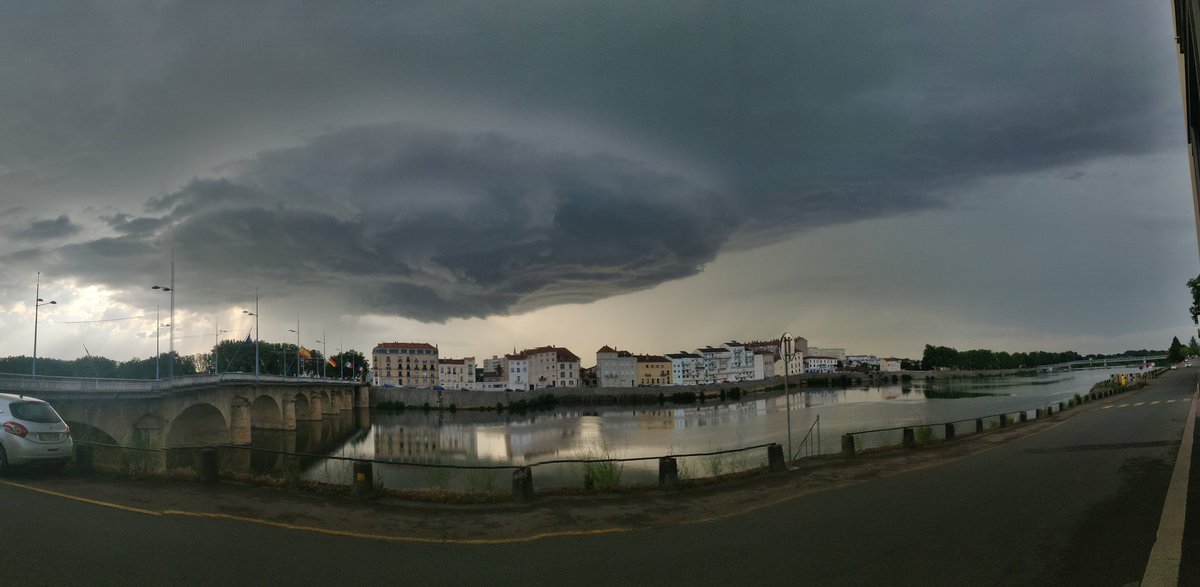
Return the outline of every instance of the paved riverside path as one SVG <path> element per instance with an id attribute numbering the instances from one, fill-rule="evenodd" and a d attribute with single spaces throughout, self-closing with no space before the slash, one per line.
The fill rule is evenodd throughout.
<path id="1" fill-rule="evenodd" d="M 983 436 L 972 442 L 991 442 L 994 446 L 962 458 L 808 494 L 739 515 L 704 522 L 622 532 L 546 538 L 527 542 L 484 544 L 425 544 L 326 535 L 230 520 L 159 514 L 147 501 L 148 514 L 69 500 L 24 488 L 49 486 L 35 475 L 0 483 L 0 520 L 6 529 L 5 548 L 5 578 L 19 584 L 308 584 L 336 582 L 354 584 L 589 584 L 1044 585 L 1123 585 L 1136 583 L 1142 576 L 1154 538 L 1194 385 L 1195 370 L 1169 373 L 1148 388 L 1076 410 L 1026 436 Z M 309 525 L 342 515 L 336 503 L 314 509 L 311 520 L 292 515 L 273 521 Z M 253 510 L 233 490 L 219 486 L 209 490 L 233 512 Z M 671 499 L 645 498 L 659 507 Z M 538 506 L 514 516 L 536 515 Z M 563 514 L 563 528 L 573 523 Z"/>

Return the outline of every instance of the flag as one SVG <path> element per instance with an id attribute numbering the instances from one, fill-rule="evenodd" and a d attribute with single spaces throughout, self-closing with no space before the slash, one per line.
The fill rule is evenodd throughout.
<path id="1" fill-rule="evenodd" d="M 248 332 L 247 336 L 244 342 L 244 344 L 252 344 L 253 341 L 251 337 L 251 332 Z"/>
<path id="2" fill-rule="evenodd" d="M 300 345 L 298 353 L 303 359 L 307 360 L 312 358 L 311 351 Z"/>
<path id="3" fill-rule="evenodd" d="M 328 357 L 326 361 L 328 365 L 333 367 L 337 367 L 337 363 L 332 357 Z"/>
<path id="4" fill-rule="evenodd" d="M 354 365 L 353 365 L 352 361 L 348 360 L 345 361 L 345 366 L 351 369 L 352 370 L 354 369 Z"/>

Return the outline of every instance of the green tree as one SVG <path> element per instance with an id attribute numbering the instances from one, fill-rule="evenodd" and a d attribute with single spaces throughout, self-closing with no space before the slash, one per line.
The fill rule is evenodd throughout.
<path id="1" fill-rule="evenodd" d="M 1167 361 L 1173 363 L 1182 361 L 1184 358 L 1183 346 L 1177 337 L 1173 337 L 1170 347 L 1168 349 Z"/>
<path id="2" fill-rule="evenodd" d="M 1188 347 L 1188 354 L 1192 356 L 1196 356 L 1200 355 L 1200 344 L 1198 344 L 1196 337 L 1192 336 L 1190 339 Z"/>
<path id="3" fill-rule="evenodd" d="M 1189 310 L 1194 323 L 1197 323 L 1198 317 L 1200 314 L 1200 275 L 1187 281 L 1187 285 L 1191 291 L 1192 297 L 1192 304 Z"/>

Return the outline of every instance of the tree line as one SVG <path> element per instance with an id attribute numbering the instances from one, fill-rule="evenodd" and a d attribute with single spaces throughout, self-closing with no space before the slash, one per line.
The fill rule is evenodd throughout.
<path id="1" fill-rule="evenodd" d="M 214 361 L 220 373 L 236 372 L 254 373 L 255 348 L 253 342 L 226 340 L 216 345 L 215 351 L 190 355 L 163 353 L 157 357 L 141 358 L 118 361 L 103 356 L 91 355 L 68 360 L 42 357 L 37 358 L 37 375 L 91 378 L 148 379 L 165 378 L 172 372 L 176 377 L 214 372 Z M 364 379 L 369 372 L 369 364 L 362 352 L 351 349 L 330 356 L 338 366 L 328 365 L 320 350 L 306 349 L 310 352 L 311 358 L 298 357 L 302 375 L 327 376 L 331 378 Z M 295 344 L 259 341 L 259 372 L 263 374 L 292 376 L 296 374 L 297 348 Z M 0 373 L 19 374 L 24 375 L 33 373 L 33 357 L 21 356 L 0 357 Z"/>
<path id="2" fill-rule="evenodd" d="M 925 370 L 945 369 L 962 370 L 1015 369 L 1029 368 L 1087 359 L 1097 359 L 1147 356 L 1167 354 L 1166 351 L 1141 349 L 1142 350 L 1128 350 L 1122 353 L 1113 355 L 1104 355 L 1098 354 L 1082 355 L 1074 351 L 1051 352 L 1039 351 L 1013 353 L 983 349 L 960 351 L 951 347 L 930 345 L 926 343 L 920 367 Z"/>

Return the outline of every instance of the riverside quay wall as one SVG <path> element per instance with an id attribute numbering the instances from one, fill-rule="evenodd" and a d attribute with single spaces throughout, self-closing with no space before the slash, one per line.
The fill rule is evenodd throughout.
<path id="1" fill-rule="evenodd" d="M 553 395 L 566 403 L 600 405 L 629 402 L 630 396 L 646 397 L 646 401 L 658 398 L 659 394 L 668 397 L 676 393 L 702 393 L 710 397 L 738 388 L 742 393 L 781 392 L 784 381 L 781 376 L 763 380 L 684 386 L 542 388 L 528 391 L 484 391 L 442 390 L 373 386 L 370 393 L 370 405 L 374 407 L 382 402 L 400 402 L 409 407 L 420 407 L 427 403 L 432 408 L 447 408 L 452 405 L 458 408 L 494 407 L 498 402 L 506 404 L 522 400 L 531 400 L 542 395 Z M 995 371 L 915 371 L 867 374 L 862 373 L 807 374 L 789 375 L 789 384 L 798 390 L 809 387 L 825 389 L 842 387 L 843 383 L 853 386 L 872 385 L 891 382 L 893 377 L 916 380 L 969 378 L 1012 375 L 1018 372 L 1013 370 Z"/>

